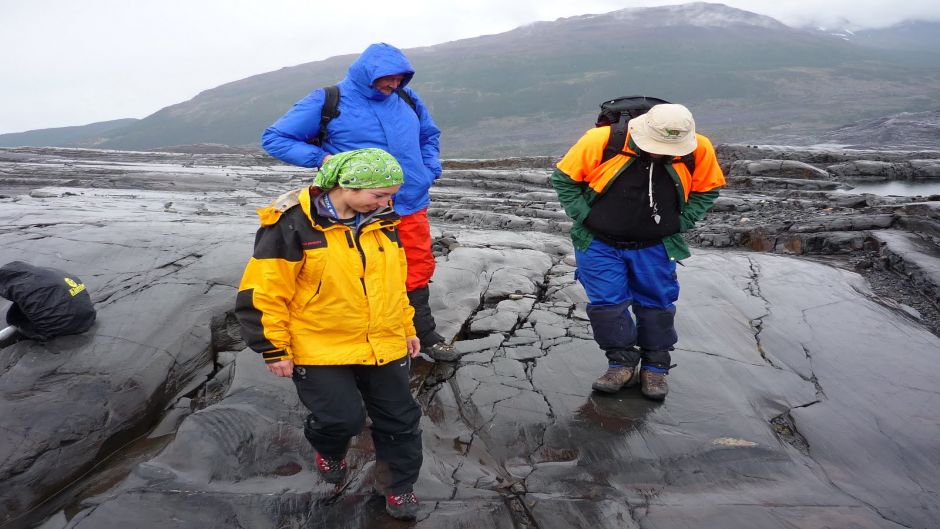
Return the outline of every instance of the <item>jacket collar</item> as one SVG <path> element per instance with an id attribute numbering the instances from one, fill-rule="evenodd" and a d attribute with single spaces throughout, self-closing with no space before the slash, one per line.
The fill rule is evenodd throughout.
<path id="1" fill-rule="evenodd" d="M 323 200 L 325 193 L 321 189 L 310 185 L 301 195 L 301 204 L 305 213 L 315 226 L 325 230 L 344 223 L 331 215 Z M 392 223 L 399 221 L 400 217 L 394 210 L 390 201 L 388 205 L 363 215 L 360 221 L 359 229 L 361 229 L 369 225 L 383 222 Z"/>

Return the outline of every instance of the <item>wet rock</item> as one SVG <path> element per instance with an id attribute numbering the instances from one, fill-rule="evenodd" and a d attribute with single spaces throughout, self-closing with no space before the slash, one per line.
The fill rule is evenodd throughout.
<path id="1" fill-rule="evenodd" d="M 908 278 L 914 286 L 923 292 L 925 296 L 936 304 L 940 304 L 940 254 L 921 236 L 897 230 L 885 230 L 872 235 L 883 246 L 882 252 L 886 259 L 890 268 L 899 272 Z"/>
<path id="2" fill-rule="evenodd" d="M 514 312 L 523 315 L 523 317 L 531 311 L 535 302 L 535 297 L 531 295 L 529 296 L 519 293 L 512 293 L 504 300 L 499 302 L 496 307 L 498 311 L 503 311 Z"/>
<path id="3" fill-rule="evenodd" d="M 212 227 L 152 220 L 144 233 L 137 226 L 147 215 L 139 202 L 121 210 L 122 199 L 110 198 L 99 204 L 91 197 L 65 211 L 43 208 L 35 197 L 3 205 L 2 224 L 16 229 L 0 234 L 0 260 L 8 261 L 25 257 L 38 264 L 65 266 L 83 276 L 98 310 L 97 324 L 85 334 L 59 338 L 43 344 L 24 340 L 0 350 L 0 413 L 4 425 L 0 449 L 0 479 L 6 484 L 0 497 L 7 522 L 88 470 L 97 460 L 154 426 L 163 409 L 204 381 L 214 368 L 211 350 L 211 316 L 229 310 L 235 290 L 232 280 L 249 245 L 235 235 L 237 228 L 224 235 Z M 47 197 L 63 196 L 46 192 Z"/>
<path id="4" fill-rule="evenodd" d="M 849 209 L 860 209 L 871 205 L 869 199 L 869 197 L 857 195 L 847 195 L 840 197 L 834 197 L 831 202 L 835 207 Z"/>
<path id="5" fill-rule="evenodd" d="M 501 332 L 508 332 L 518 324 L 519 318 L 519 313 L 510 311 L 499 311 L 495 309 L 491 309 L 478 312 L 471 324 L 470 329 L 472 333 Z"/>
<path id="6" fill-rule="evenodd" d="M 885 303 L 858 274 L 831 266 L 777 254 L 697 249 L 678 271 L 683 288 L 676 318 L 680 339 L 673 356 L 669 397 L 662 403 L 647 401 L 635 387 L 610 396 L 592 393 L 591 382 L 606 369 L 606 358 L 594 342 L 584 309 L 587 299 L 574 277 L 572 248 L 564 232 L 491 230 L 434 217 L 434 236 L 448 253 L 440 256 L 430 294 L 439 329 L 464 355 L 456 362 L 413 361 L 412 386 L 421 405 L 425 463 L 415 490 L 422 501 L 417 527 L 711 527 L 742 528 L 787 526 L 928 527 L 940 516 L 938 452 L 940 340 L 902 306 Z M 76 185 L 74 197 L 57 194 L 3 202 L 2 215 L 18 229 L 0 233 L 2 249 L 101 268 L 94 285 L 107 309 L 108 337 L 132 338 L 117 349 L 102 332 L 83 337 L 94 343 L 57 342 L 58 356 L 32 350 L 21 342 L 2 350 L 4 406 L 13 402 L 8 388 L 45 392 L 71 378 L 94 390 L 69 394 L 59 405 L 71 414 L 125 402 L 104 357 L 130 361 L 139 382 L 161 377 L 185 389 L 182 372 L 200 379 L 198 361 L 158 370 L 140 363 L 167 356 L 164 351 L 201 351 L 208 364 L 222 363 L 212 357 L 239 341 L 225 330 L 225 313 L 248 254 L 255 225 L 251 208 L 294 182 L 286 180 L 250 189 L 245 206 L 223 193 L 194 196 L 146 187 L 167 185 L 147 176 L 133 198 Z M 349 454 L 350 478 L 341 488 L 326 485 L 317 477 L 302 427 L 305 413 L 289 380 L 271 376 L 253 352 L 239 349 L 219 399 L 185 416 L 165 450 L 134 466 L 131 474 L 48 520 L 49 528 L 362 527 L 387 523 L 380 498 L 371 495 L 372 484 L 382 476 L 368 431 L 354 439 Z M 751 209 L 742 225 L 738 209 L 714 212 L 689 237 L 724 236 L 735 246 L 765 244 L 764 252 L 835 252 L 861 241 L 872 270 L 904 267 L 924 291 L 936 281 L 929 232 L 915 233 L 885 222 L 931 223 L 937 209 L 925 202 L 881 200 L 863 212 L 838 207 L 826 192 L 770 188 L 766 191 L 727 190 Z M 94 462 L 100 446 L 79 439 L 42 455 L 62 465 L 74 457 Z M 476 335 L 471 324 L 502 313 L 516 319 L 513 326 Z M 72 351 L 83 351 L 94 369 L 77 372 L 75 362 L 49 367 Z M 3 414 L 4 431 L 24 430 L 25 416 Z M 160 409 L 172 398 L 127 390 Z M 452 195 L 434 201 L 447 211 Z M 8 374 L 46 373 L 28 380 Z M 539 209 L 515 204 L 520 214 Z M 177 212 L 163 211 L 168 200 Z"/>
<path id="7" fill-rule="evenodd" d="M 940 178 L 940 163 L 936 160 L 911 160 L 910 164 L 912 168 L 912 177 L 917 178 Z"/>
<path id="8" fill-rule="evenodd" d="M 727 176 L 727 180 L 729 184 L 737 188 L 749 190 L 763 191 L 768 190 L 803 190 L 808 191 L 831 190 L 837 189 L 842 185 L 838 182 L 778 177 Z"/>
<path id="9" fill-rule="evenodd" d="M 716 146 L 719 158 L 723 165 L 738 160 L 792 160 L 799 161 L 817 166 L 828 165 L 857 160 L 870 160 L 890 162 L 898 161 L 903 162 L 914 159 L 928 159 L 933 160 L 940 159 L 940 152 L 936 148 L 920 150 L 881 150 L 827 147 L 811 148 L 801 148 L 784 146 L 760 145 L 723 144 Z"/>
<path id="10" fill-rule="evenodd" d="M 531 322 L 526 321 L 513 332 L 511 337 L 506 340 L 506 345 L 530 345 L 539 343 L 539 336 L 532 327 Z"/>
<path id="11" fill-rule="evenodd" d="M 887 229 L 893 224 L 896 216 L 889 214 L 881 214 L 879 215 L 868 215 L 829 217 L 819 217 L 815 219 L 792 224 L 788 228 L 788 232 L 805 233 L 836 231 L 855 231 Z"/>
<path id="12" fill-rule="evenodd" d="M 521 346 L 517 347 L 507 347 L 505 351 L 507 358 L 519 361 L 531 360 L 545 355 L 545 352 L 541 348 L 533 346 Z"/>
<path id="13" fill-rule="evenodd" d="M 746 200 L 719 196 L 716 200 L 712 210 L 716 212 L 728 212 L 739 211 L 737 212 L 749 211 L 753 209 L 751 205 Z"/>
<path id="14" fill-rule="evenodd" d="M 443 160 L 444 169 L 510 169 L 553 168 L 558 158 L 547 156 L 530 156 L 528 157 L 517 157 L 490 159 L 451 159 Z"/>
<path id="15" fill-rule="evenodd" d="M 925 202 L 904 204 L 899 208 L 898 212 L 904 215 L 925 217 L 934 220 L 940 220 L 940 202 L 935 201 L 931 202 Z"/>
<path id="16" fill-rule="evenodd" d="M 885 179 L 910 178 L 913 173 L 912 167 L 907 163 L 896 163 L 868 160 L 861 160 L 857 161 L 849 162 L 829 166 L 827 169 L 835 175 L 860 178 L 866 178 L 875 177 Z"/>
<path id="17" fill-rule="evenodd" d="M 791 160 L 742 160 L 731 163 L 727 176 L 759 176 L 781 178 L 817 180 L 827 180 L 831 179 L 830 173 L 804 162 Z"/>
<path id="18" fill-rule="evenodd" d="M 0 444 L 0 480 L 7 484 L 0 496 L 0 523 L 27 524 L 27 518 L 16 518 L 134 438 L 158 425 L 165 408 L 186 409 L 178 398 L 195 390 L 214 369 L 214 354 L 234 342 L 214 332 L 224 326 L 224 314 L 231 309 L 231 302 L 255 224 L 231 203 L 241 197 L 259 195 L 246 191 L 230 192 L 232 177 L 224 175 L 228 168 L 204 166 L 182 170 L 182 164 L 161 164 L 173 155 L 101 152 L 17 149 L 0 151 L 0 167 L 19 176 L 12 189 L 18 195 L 0 206 L 2 224 L 10 228 L 0 234 L 0 261 L 26 258 L 35 263 L 68 268 L 82 274 L 98 310 L 97 324 L 84 335 L 62 337 L 43 344 L 23 340 L 0 350 L 2 398 L 0 404 L 5 439 Z M 217 211 L 229 226 L 198 221 L 186 215 L 201 211 Z M 120 186 L 100 186 L 102 179 L 120 175 Z M 29 171 L 9 160 L 10 154 L 29 161 Z M 68 165 L 61 162 L 61 152 L 75 157 Z M 264 170 L 244 168 L 245 173 L 260 174 Z M 165 203 L 174 202 L 175 211 L 166 211 Z M 49 187 L 50 182 L 71 187 Z"/>

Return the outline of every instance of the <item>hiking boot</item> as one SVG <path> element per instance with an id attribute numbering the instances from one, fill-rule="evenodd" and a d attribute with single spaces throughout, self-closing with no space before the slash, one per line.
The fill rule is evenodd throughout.
<path id="1" fill-rule="evenodd" d="M 666 378 L 668 371 L 666 370 L 644 368 L 641 372 L 641 391 L 644 396 L 653 400 L 664 400 L 668 392 L 668 384 Z"/>
<path id="2" fill-rule="evenodd" d="M 394 518 L 401 520 L 412 520 L 416 519 L 419 504 L 418 500 L 413 492 L 398 494 L 389 494 L 385 496 L 386 500 L 386 510 L 388 514 Z"/>
<path id="3" fill-rule="evenodd" d="M 317 452 L 315 459 L 315 465 L 318 472 L 324 481 L 331 484 L 338 484 L 342 482 L 346 475 L 347 471 L 347 463 L 345 457 L 337 458 L 324 458 Z"/>
<path id="4" fill-rule="evenodd" d="M 609 366 L 605 374 L 600 377 L 593 383 L 592 387 L 594 390 L 609 393 L 615 393 L 624 387 L 631 386 L 636 384 L 637 372 L 639 365 L 633 366 L 623 366 L 614 364 Z"/>
<path id="5" fill-rule="evenodd" d="M 423 352 L 436 361 L 455 361 L 460 358 L 460 354 L 454 346 L 443 341 L 424 348 Z"/>

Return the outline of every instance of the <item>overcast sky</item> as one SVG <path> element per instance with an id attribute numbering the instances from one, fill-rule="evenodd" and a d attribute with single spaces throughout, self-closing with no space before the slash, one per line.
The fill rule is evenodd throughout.
<path id="1" fill-rule="evenodd" d="M 468 0 L 324 1 L 302 0 L 1 0 L 0 17 L 0 133 L 82 124 L 126 117 L 141 118 L 171 104 L 188 100 L 203 90 L 260 73 L 347 53 L 358 53 L 370 43 L 382 41 L 404 48 L 431 45 L 452 40 L 507 31 L 531 22 L 632 7 L 686 3 L 681 0 Z M 727 0 L 728 5 L 772 16 L 790 25 L 817 24 L 844 26 L 846 22 L 863 27 L 881 27 L 911 18 L 940 19 L 940 0 Z"/>

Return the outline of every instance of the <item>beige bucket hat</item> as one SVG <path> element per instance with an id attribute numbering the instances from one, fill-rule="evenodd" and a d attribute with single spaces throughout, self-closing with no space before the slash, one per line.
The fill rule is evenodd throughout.
<path id="1" fill-rule="evenodd" d="M 694 120 L 691 113 L 685 106 L 678 104 L 661 104 L 653 106 L 647 113 L 630 120 L 628 126 L 629 134 L 637 146 L 647 153 L 676 156 L 683 156 L 695 151 L 697 144 Z"/>

